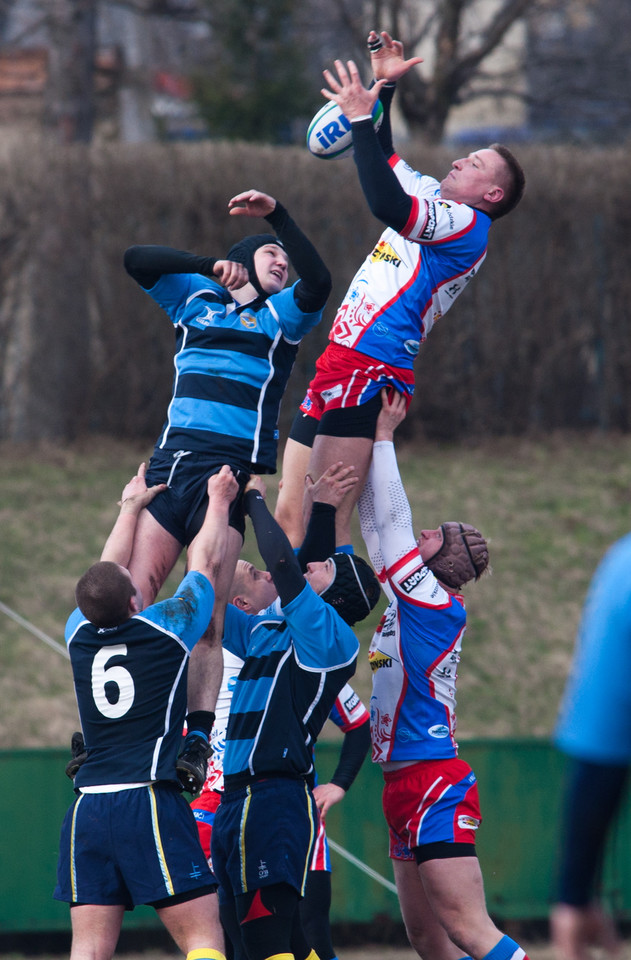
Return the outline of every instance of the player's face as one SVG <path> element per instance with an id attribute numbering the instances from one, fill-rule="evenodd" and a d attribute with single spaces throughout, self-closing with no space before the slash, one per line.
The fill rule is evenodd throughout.
<path id="1" fill-rule="evenodd" d="M 271 605 L 276 599 L 278 595 L 270 573 L 257 568 L 252 564 L 239 559 L 237 566 L 243 577 L 243 584 L 242 595 L 247 602 L 251 612 L 257 612 Z"/>
<path id="2" fill-rule="evenodd" d="M 444 537 L 442 530 L 440 528 L 432 530 L 422 530 L 417 540 L 418 547 L 422 560 L 426 562 L 436 555 L 443 545 Z"/>
<path id="3" fill-rule="evenodd" d="M 254 254 L 254 264 L 257 277 L 261 286 L 266 293 L 271 294 L 276 293 L 283 289 L 287 282 L 288 276 L 288 257 L 284 250 L 276 244 L 267 244 L 257 249 Z"/>
<path id="4" fill-rule="evenodd" d="M 307 564 L 307 571 L 305 574 L 305 578 L 315 592 L 320 595 L 330 586 L 333 581 L 335 574 L 335 568 L 334 561 L 330 558 L 324 561 L 311 562 Z"/>
<path id="5" fill-rule="evenodd" d="M 492 190 L 500 189 L 503 196 L 503 190 L 500 185 L 503 181 L 503 173 L 504 161 L 495 150 L 487 148 L 470 154 L 466 157 L 453 161 L 449 174 L 440 183 L 440 194 L 442 198 L 465 203 L 471 206 L 478 206 Z"/>

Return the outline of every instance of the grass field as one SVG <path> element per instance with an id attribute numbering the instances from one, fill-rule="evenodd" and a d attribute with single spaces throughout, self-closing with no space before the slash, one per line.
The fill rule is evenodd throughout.
<path id="1" fill-rule="evenodd" d="M 541 440 L 501 440 L 474 446 L 442 446 L 424 442 L 407 446 L 398 452 L 417 527 L 432 527 L 446 519 L 463 519 L 476 525 L 489 537 L 493 574 L 467 589 L 469 625 L 458 676 L 459 739 L 470 737 L 549 734 L 569 663 L 582 602 L 592 572 L 608 545 L 631 528 L 631 437 L 587 434 L 554 436 Z M 116 502 L 124 484 L 151 450 L 107 440 L 76 448 L 0 446 L 1 602 L 51 637 L 63 642 L 64 621 L 73 606 L 73 585 L 86 567 L 97 558 L 117 511 Z M 65 745 L 77 721 L 68 661 L 5 615 L 0 613 L 0 747 Z M 360 630 L 362 649 L 354 684 L 364 699 L 369 696 L 370 677 L 364 653 L 383 603 Z M 269 479 L 269 505 L 275 502 L 277 477 Z M 257 559 L 249 537 L 245 547 L 252 560 Z M 181 565 L 169 581 L 172 587 L 183 569 Z"/>

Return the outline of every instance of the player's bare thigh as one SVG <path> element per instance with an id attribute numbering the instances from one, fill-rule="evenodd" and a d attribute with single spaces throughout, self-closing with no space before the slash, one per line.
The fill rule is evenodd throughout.
<path id="1" fill-rule="evenodd" d="M 408 937 L 413 948 L 425 960 L 459 960 L 463 955 L 463 950 L 452 943 L 443 927 L 434 913 L 427 899 L 417 864 L 414 860 L 392 860 L 393 869 L 401 911 Z"/>
<path id="2" fill-rule="evenodd" d="M 182 952 L 186 955 L 193 950 L 211 948 L 225 955 L 225 945 L 223 933 L 219 918 L 219 911 L 217 894 L 207 894 L 191 900 L 157 909 L 157 914 Z"/>
<path id="3" fill-rule="evenodd" d="M 173 568 L 183 548 L 182 544 L 163 527 L 157 521 L 147 509 L 143 509 L 139 516 L 134 537 L 133 549 L 129 569 L 133 581 L 141 589 L 144 608 L 152 604 Z"/>
<path id="4" fill-rule="evenodd" d="M 70 960 L 110 960 L 115 951 L 125 911 L 123 905 L 99 905 L 81 904 L 71 908 L 70 913 L 72 929 L 72 940 Z"/>
<path id="5" fill-rule="evenodd" d="M 294 548 L 299 548 L 304 539 L 306 529 L 303 513 L 305 478 L 307 472 L 312 451 L 311 447 L 290 438 L 286 440 L 282 464 L 282 476 L 275 511 L 275 518 L 285 532 Z"/>
<path id="6" fill-rule="evenodd" d="M 308 469 L 314 480 L 320 477 L 325 470 L 333 464 L 340 461 L 346 466 L 353 466 L 355 475 L 359 478 L 357 484 L 348 491 L 336 514 L 336 541 L 338 545 L 351 542 L 351 518 L 353 510 L 362 491 L 368 474 L 372 454 L 373 440 L 365 437 L 342 437 L 319 434 L 315 438 Z"/>
<path id="7" fill-rule="evenodd" d="M 419 865 L 419 871 L 427 899 L 434 913 L 453 941 L 472 957 L 483 957 L 498 943 L 502 936 L 501 932 L 494 924 L 487 912 L 482 875 L 478 859 L 473 856 L 429 860 Z"/>

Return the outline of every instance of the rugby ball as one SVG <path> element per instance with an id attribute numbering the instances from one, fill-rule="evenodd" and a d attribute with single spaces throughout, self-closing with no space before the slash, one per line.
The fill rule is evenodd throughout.
<path id="1" fill-rule="evenodd" d="M 345 156 L 352 156 L 353 150 L 351 124 L 338 105 L 332 101 L 328 101 L 315 115 L 309 125 L 306 140 L 308 149 L 314 156 L 325 159 L 332 159 Z M 375 130 L 379 130 L 383 117 L 383 106 L 378 99 L 373 109 L 373 123 Z"/>

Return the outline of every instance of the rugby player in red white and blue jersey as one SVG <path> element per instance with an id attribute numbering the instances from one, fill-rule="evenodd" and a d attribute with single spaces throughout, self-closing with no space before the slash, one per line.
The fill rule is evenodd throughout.
<path id="1" fill-rule="evenodd" d="M 382 386 L 391 386 L 411 399 L 414 389 L 414 365 L 421 343 L 477 273 L 486 256 L 489 229 L 494 220 L 510 211 L 520 199 L 524 182 L 522 169 L 507 147 L 497 144 L 454 161 L 451 170 L 441 181 L 413 170 L 394 151 L 389 116 L 395 81 L 420 59 L 403 60 L 403 47 L 384 32 L 379 39 L 373 31 L 368 40 L 382 42 L 370 56 L 376 82 L 370 90 L 362 86 L 356 66 L 336 61 L 338 78 L 329 71 L 324 72 L 328 87 L 322 94 L 337 103 L 351 122 L 355 160 L 361 185 L 371 211 L 387 227 L 356 273 L 338 310 L 330 334 L 328 346 L 316 364 L 316 372 L 293 425 L 283 460 L 283 484 L 276 515 L 295 545 L 302 540 L 302 479 L 307 471 L 316 479 L 331 462 L 353 463 L 361 478 L 356 488 L 349 493 L 337 513 L 337 542 L 350 543 L 350 517 L 368 470 Z M 377 96 L 384 107 L 382 126 L 375 132 L 370 116 Z"/>
<path id="2" fill-rule="evenodd" d="M 482 877 L 474 842 L 481 819 L 475 773 L 459 756 L 455 735 L 455 698 L 457 671 L 466 618 L 461 586 L 482 575 L 488 564 L 488 545 L 477 529 L 467 524 L 449 522 L 415 536 L 409 504 L 401 481 L 393 441 L 393 432 L 405 415 L 406 399 L 399 393 L 390 401 L 384 388 L 368 480 L 359 501 L 361 529 L 373 565 L 391 601 L 371 643 L 369 658 L 374 678 L 370 707 L 373 760 L 381 765 L 384 779 L 383 808 L 390 835 L 390 851 L 402 914 L 410 940 L 418 954 L 442 960 L 458 960 L 466 955 L 474 960 L 525 960 L 524 950 L 495 926 L 486 909 Z"/>

